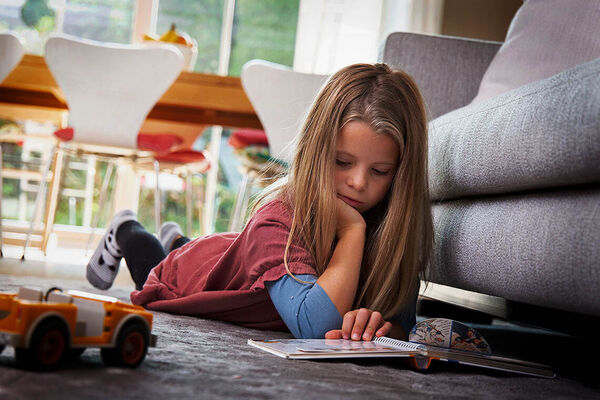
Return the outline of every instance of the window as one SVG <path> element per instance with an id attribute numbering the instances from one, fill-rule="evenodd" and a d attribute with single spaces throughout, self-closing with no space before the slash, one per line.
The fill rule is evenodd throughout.
<path id="1" fill-rule="evenodd" d="M 131 43 L 134 7 L 135 0 L 104 0 L 100 1 L 90 0 L 67 0 L 63 12 L 63 17 L 62 32 L 78 37 L 108 42 L 125 43 Z M 60 14 L 61 9 L 57 8 Z"/>
<path id="2" fill-rule="evenodd" d="M 237 0 L 235 5 L 229 71 L 229 75 L 239 76 L 243 64 L 251 59 L 258 58 L 290 66 L 293 62 L 297 20 L 300 0 L 267 0 L 263 1 L 247 0 Z M 160 0 L 156 33 L 160 35 L 169 30 L 172 24 L 179 30 L 187 33 L 198 42 L 198 57 L 194 71 L 202 72 L 217 73 L 218 67 L 224 4 L 224 0 Z"/>
<path id="3" fill-rule="evenodd" d="M 195 67 L 195 71 L 211 73 L 216 73 L 218 69 L 221 31 L 223 15 L 223 0 L 160 0 L 156 33 L 160 35 L 168 31 L 172 24 L 176 25 L 177 30 L 186 32 L 198 42 L 198 56 Z"/>
<path id="4" fill-rule="evenodd" d="M 244 0 L 237 0 L 236 5 L 233 29 L 231 55 L 229 69 L 229 75 L 239 76 L 244 63 L 252 59 L 261 59 L 289 66 L 293 65 L 299 5 L 299 0 L 266 0 L 262 1 Z"/>
<path id="5" fill-rule="evenodd" d="M 127 43 L 131 42 L 135 0 L 105 0 L 101 1 L 93 0 L 0 0 L 0 31 L 7 30 L 16 31 L 23 36 L 27 52 L 35 54 L 42 54 L 47 37 L 53 32 L 62 32 L 76 36 L 95 40 L 122 43 Z"/>

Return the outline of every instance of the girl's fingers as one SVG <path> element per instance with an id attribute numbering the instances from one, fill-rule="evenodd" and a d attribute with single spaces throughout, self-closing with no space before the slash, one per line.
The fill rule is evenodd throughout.
<path id="1" fill-rule="evenodd" d="M 364 330 L 371 317 L 372 311 L 365 308 L 360 308 L 356 314 L 354 325 L 352 329 L 352 333 L 351 340 L 361 340 Z"/>
<path id="2" fill-rule="evenodd" d="M 392 326 L 393 325 L 389 322 L 385 322 L 385 324 L 376 332 L 376 336 L 379 337 L 388 335 L 391 330 Z"/>
<path id="3" fill-rule="evenodd" d="M 325 333 L 325 339 L 341 339 L 343 338 L 341 329 L 337 329 L 335 330 L 331 330 Z"/>
<path id="4" fill-rule="evenodd" d="M 377 330 L 384 325 L 385 321 L 383 319 L 382 315 L 378 312 L 373 312 L 370 316 L 368 322 L 361 339 L 369 341 L 372 339 L 375 332 Z"/>
<path id="5" fill-rule="evenodd" d="M 355 318 L 357 313 L 357 310 L 353 310 L 346 313 L 343 318 L 343 322 L 341 332 L 342 330 L 342 335 L 343 339 L 350 339 L 351 332 L 355 322 Z"/>
<path id="6" fill-rule="evenodd" d="M 339 339 L 366 340 L 372 340 L 374 336 L 386 336 L 390 331 L 392 326 L 391 323 L 384 321 L 381 313 L 372 311 L 366 308 L 362 308 L 357 310 L 351 310 L 344 315 L 341 329 L 328 331 L 324 337 L 328 339 Z"/>

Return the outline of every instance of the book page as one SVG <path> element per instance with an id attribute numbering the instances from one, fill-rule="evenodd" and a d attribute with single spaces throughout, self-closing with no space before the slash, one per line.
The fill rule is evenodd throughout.
<path id="1" fill-rule="evenodd" d="M 377 340 L 383 338 L 378 338 L 373 341 L 356 341 L 340 339 L 331 339 L 315 340 L 298 346 L 298 351 L 306 352 L 332 353 L 337 352 L 349 353 L 360 352 L 388 352 L 409 351 L 413 351 L 417 349 L 418 345 L 413 344 L 406 342 L 397 341 L 399 344 Z"/>
<path id="2" fill-rule="evenodd" d="M 296 355 L 307 356 L 313 355 L 323 357 L 328 355 L 332 356 L 341 355 L 355 356 L 364 355 L 390 354 L 405 355 L 420 354 L 422 345 L 399 341 L 400 344 L 388 343 L 381 342 L 380 340 L 370 341 L 355 341 L 340 339 L 276 339 L 274 340 L 249 340 L 248 343 L 253 346 L 258 347 L 277 354 L 281 356 L 292 356 Z"/>

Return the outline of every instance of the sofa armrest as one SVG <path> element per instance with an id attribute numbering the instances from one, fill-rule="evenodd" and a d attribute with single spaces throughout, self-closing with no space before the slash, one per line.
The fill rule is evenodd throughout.
<path id="1" fill-rule="evenodd" d="M 415 79 L 421 90 L 427 104 L 429 120 L 433 119 L 448 112 L 466 105 L 474 98 L 477 93 L 481 79 L 492 59 L 502 43 L 452 37 L 427 35 L 402 32 L 396 32 L 389 35 L 384 42 L 380 56 L 381 61 L 393 67 L 401 68 L 408 73 Z"/>

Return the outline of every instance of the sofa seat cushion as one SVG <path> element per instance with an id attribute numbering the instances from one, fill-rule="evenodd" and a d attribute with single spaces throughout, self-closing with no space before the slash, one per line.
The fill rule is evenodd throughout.
<path id="1" fill-rule="evenodd" d="M 481 102 L 469 105 L 441 116 L 430 123 L 429 150 L 429 167 L 430 191 L 433 200 L 445 200 L 478 195 L 504 193 L 552 187 L 600 182 L 600 94 L 600 58 L 542 80 L 537 81 Z"/>
<path id="2" fill-rule="evenodd" d="M 443 202 L 433 206 L 436 246 L 430 274 L 431 281 L 436 283 L 525 303 L 591 315 L 600 316 L 600 305 L 597 294 L 600 282 L 600 188 L 515 195 L 497 196 L 484 198 Z"/>

